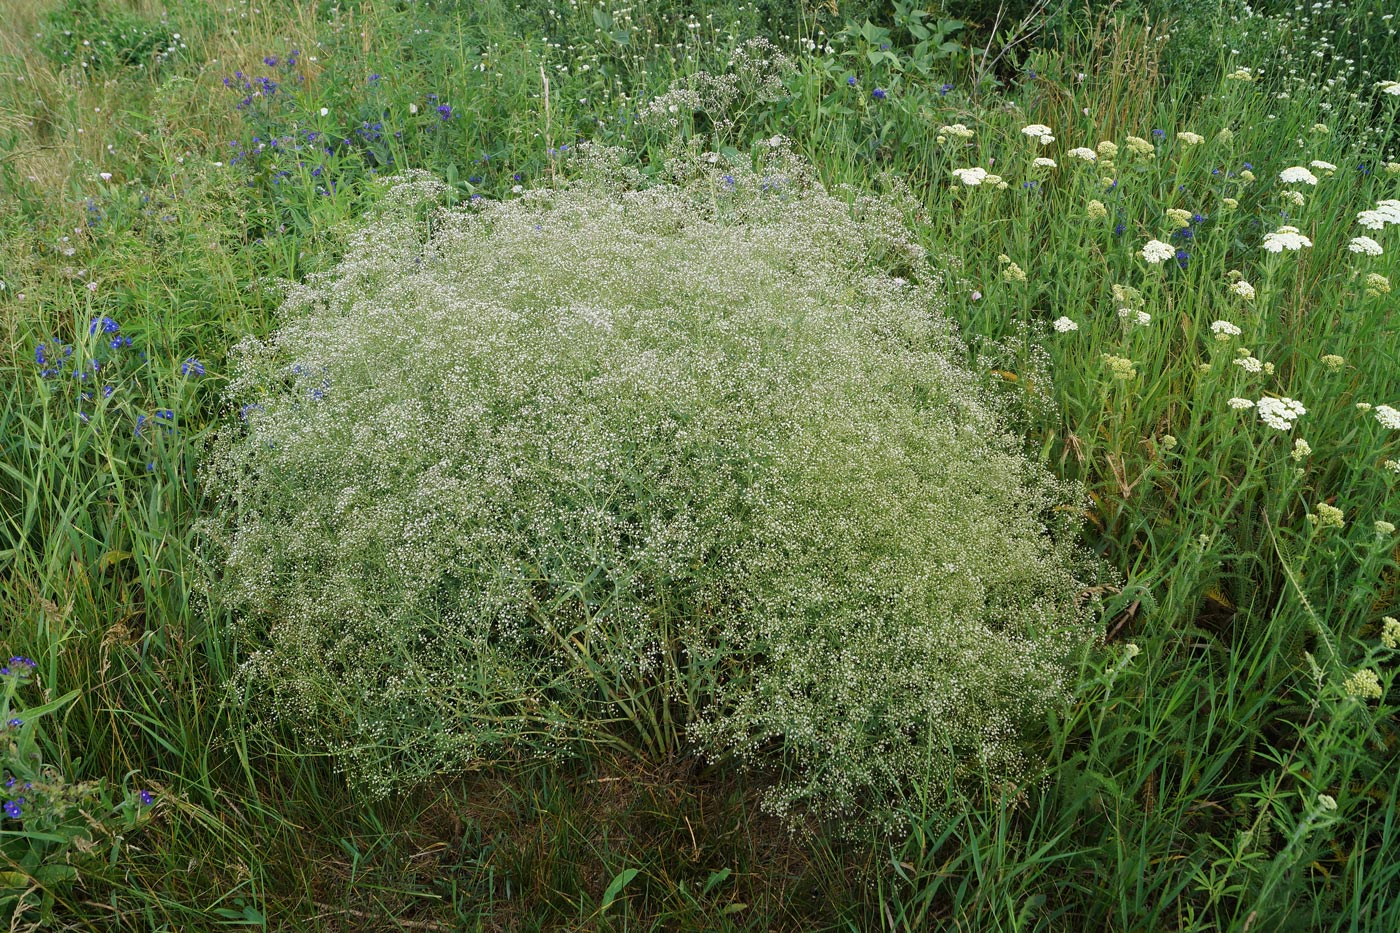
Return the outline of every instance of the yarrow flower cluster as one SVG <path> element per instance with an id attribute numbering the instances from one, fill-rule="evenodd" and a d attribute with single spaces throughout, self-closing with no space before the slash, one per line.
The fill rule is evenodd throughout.
<path id="1" fill-rule="evenodd" d="M 1281 227 L 1276 231 L 1265 235 L 1262 245 L 1267 252 L 1278 254 L 1285 250 L 1296 251 L 1313 245 L 1312 241 L 1301 233 L 1298 228 L 1286 225 Z"/>
<path id="2" fill-rule="evenodd" d="M 1391 430 L 1400 430 L 1400 411 L 1393 407 L 1386 405 L 1376 405 L 1373 412 L 1376 419 L 1382 427 Z"/>
<path id="3" fill-rule="evenodd" d="M 1080 159 L 1087 162 L 1095 162 L 1098 157 L 1096 153 L 1093 149 L 1082 147 L 1078 147 L 1067 151 L 1069 156 Z"/>
<path id="4" fill-rule="evenodd" d="M 1359 236 L 1352 239 L 1348 245 L 1348 250 L 1353 253 L 1370 256 L 1377 256 L 1382 255 L 1384 251 L 1381 245 L 1375 240 L 1366 236 Z"/>
<path id="5" fill-rule="evenodd" d="M 1302 404 L 1290 398 L 1263 397 L 1254 404 L 1260 420 L 1270 427 L 1280 430 L 1288 430 L 1292 428 L 1296 420 L 1307 413 Z"/>
<path id="6" fill-rule="evenodd" d="M 1065 333 L 1079 330 L 1079 325 L 1067 316 L 1062 316 L 1054 321 L 1052 325 L 1057 332 Z"/>
<path id="7" fill-rule="evenodd" d="M 1212 323 L 1211 328 L 1212 332 L 1217 340 L 1228 340 L 1233 337 L 1239 336 L 1243 333 L 1240 328 L 1231 322 L 1224 320 L 1218 320 Z"/>
<path id="8" fill-rule="evenodd" d="M 1302 183 L 1310 185 L 1318 185 L 1318 179 L 1307 167 L 1295 166 L 1282 170 L 1279 174 L 1279 180 L 1285 184 L 1293 184 Z"/>
<path id="9" fill-rule="evenodd" d="M 1378 202 L 1375 208 L 1360 212 L 1357 217 L 1358 223 L 1365 228 L 1373 230 L 1380 230 L 1389 225 L 1400 225 L 1400 199 L 1383 199 Z"/>
<path id="10" fill-rule="evenodd" d="M 1048 145 L 1054 141 L 1053 132 L 1050 127 L 1039 124 L 1032 124 L 1022 128 L 1021 133 L 1036 140 L 1042 145 Z"/>
<path id="11" fill-rule="evenodd" d="M 1154 265 L 1163 263 L 1175 257 L 1176 251 L 1174 247 L 1169 244 L 1152 238 L 1143 246 L 1140 252 L 1141 257 L 1147 262 Z"/>

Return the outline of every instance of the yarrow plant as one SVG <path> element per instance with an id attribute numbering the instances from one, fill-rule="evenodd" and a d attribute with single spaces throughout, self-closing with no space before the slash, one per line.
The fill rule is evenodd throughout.
<path id="1" fill-rule="evenodd" d="M 339 266 L 288 292 L 285 327 L 266 342 L 246 341 L 234 359 L 230 401 L 250 414 L 224 431 L 205 473 L 225 516 L 206 527 L 215 591 L 238 611 L 248 658 L 233 687 L 266 720 L 284 720 L 334 756 L 355 784 L 376 797 L 514 753 L 551 754 L 575 741 L 616 742 L 663 755 L 686 743 L 717 760 L 786 763 L 768 802 L 774 809 L 883 814 L 932 778 L 1020 771 L 1017 731 L 1067 696 L 1066 656 L 1089 640 L 1090 603 L 1076 600 L 1089 565 L 1041 523 L 1077 495 L 1027 459 L 1007 427 L 1012 405 L 958 363 L 939 285 L 901 218 L 908 205 L 888 198 L 830 196 L 786 149 L 769 149 L 758 169 L 702 155 L 649 188 L 612 153 L 586 152 L 573 185 L 421 216 L 442 188 L 424 175 L 401 178 Z"/>

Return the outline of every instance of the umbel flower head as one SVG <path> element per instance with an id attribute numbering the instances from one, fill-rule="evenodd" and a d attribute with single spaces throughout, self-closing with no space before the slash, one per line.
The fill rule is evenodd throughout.
<path id="1" fill-rule="evenodd" d="M 1276 231 L 1265 235 L 1262 245 L 1267 252 L 1278 254 L 1285 250 L 1296 251 L 1313 245 L 1311 240 L 1300 232 L 1298 228 L 1286 225 L 1281 227 Z"/>
<path id="2" fill-rule="evenodd" d="M 783 760 L 788 777 L 767 798 L 777 813 L 801 806 L 852 817 L 896 812 L 928 781 L 987 771 L 1008 778 L 1025 772 L 1018 734 L 1066 698 L 1071 660 L 1094 635 L 1071 525 L 1044 524 L 1080 500 L 1025 452 L 1012 427 L 1017 403 L 967 366 L 925 251 L 904 221 L 913 196 L 831 196 L 784 146 L 756 170 L 677 159 L 665 184 L 650 184 L 616 152 L 584 148 L 568 187 L 531 189 L 504 201 L 440 209 L 446 186 L 423 174 L 402 175 L 335 266 L 290 290 L 280 331 L 242 345 L 231 364 L 230 404 L 262 406 L 222 432 L 203 475 L 219 506 L 204 528 L 218 597 L 236 612 L 246 660 L 232 686 L 258 718 L 291 722 L 369 795 L 381 796 L 509 756 L 558 753 L 614 734 L 617 698 L 690 727 L 647 734 L 662 754 L 696 753 L 737 766 Z"/>

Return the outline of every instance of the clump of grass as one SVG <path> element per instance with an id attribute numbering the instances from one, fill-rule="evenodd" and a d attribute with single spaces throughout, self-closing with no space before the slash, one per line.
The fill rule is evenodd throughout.
<path id="1" fill-rule="evenodd" d="M 799 802 L 853 814 L 901 800 L 916 783 L 1020 767 L 1019 729 L 1068 696 L 1064 659 L 1089 639 L 1079 564 L 1056 512 L 1074 493 L 1024 457 L 1002 401 L 960 364 L 936 277 L 917 282 L 875 270 L 924 271 L 924 252 L 909 240 L 898 201 L 860 195 L 852 208 L 814 183 L 804 164 L 770 141 L 758 170 L 701 153 L 684 183 L 638 187 L 612 155 L 586 158 L 568 189 L 534 189 L 518 200 L 422 215 L 442 186 L 416 175 L 389 191 L 380 218 L 355 235 L 340 266 L 292 290 L 277 335 L 242 345 L 229 398 L 243 419 L 224 434 L 206 474 L 226 519 L 209 527 L 219 555 L 219 596 L 239 609 L 248 658 L 237 681 L 240 695 L 331 751 L 356 784 L 379 796 L 511 753 L 606 742 L 661 756 L 692 742 L 708 756 L 790 766 L 769 804 L 782 811 Z"/>

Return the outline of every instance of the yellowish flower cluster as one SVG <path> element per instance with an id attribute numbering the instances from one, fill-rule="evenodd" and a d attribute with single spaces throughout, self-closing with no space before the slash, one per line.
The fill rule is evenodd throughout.
<path id="1" fill-rule="evenodd" d="M 1340 529 L 1345 526 L 1344 514 L 1342 510 L 1326 503 L 1317 503 L 1316 512 L 1308 515 L 1308 520 L 1314 524 L 1318 530 L 1331 528 Z"/>

